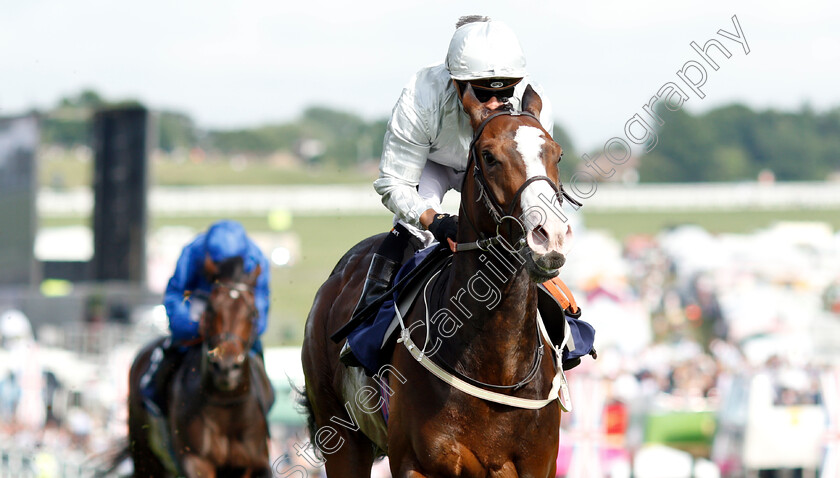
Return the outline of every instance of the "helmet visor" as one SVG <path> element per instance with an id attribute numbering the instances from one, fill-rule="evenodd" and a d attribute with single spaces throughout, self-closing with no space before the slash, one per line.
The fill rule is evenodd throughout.
<path id="1" fill-rule="evenodd" d="M 478 100 L 484 103 L 495 97 L 501 100 L 512 97 L 515 87 L 523 78 L 484 78 L 486 79 L 466 80 L 455 80 L 462 95 L 468 82 L 472 87 L 474 92 Z"/>

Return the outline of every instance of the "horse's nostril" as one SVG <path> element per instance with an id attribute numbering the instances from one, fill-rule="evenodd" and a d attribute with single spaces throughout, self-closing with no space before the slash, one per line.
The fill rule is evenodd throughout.
<path id="1" fill-rule="evenodd" d="M 214 371 L 220 371 L 222 367 L 220 362 L 216 361 L 211 361 L 211 366 Z"/>
<path id="2" fill-rule="evenodd" d="M 542 225 L 538 225 L 533 229 L 533 233 L 536 239 L 541 242 L 545 242 L 548 241 L 548 235 Z"/>

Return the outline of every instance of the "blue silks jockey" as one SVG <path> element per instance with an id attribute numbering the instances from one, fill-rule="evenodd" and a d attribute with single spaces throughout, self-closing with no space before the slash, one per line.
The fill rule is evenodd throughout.
<path id="1" fill-rule="evenodd" d="M 245 272 L 253 271 L 260 264 L 261 270 L 254 293 L 258 316 L 256 326 L 257 337 L 252 348 L 252 352 L 262 355 L 262 345 L 259 338 L 266 329 L 269 305 L 270 266 L 262 251 L 247 235 L 242 225 L 229 219 L 215 222 L 206 232 L 200 234 L 182 250 L 173 275 L 168 283 L 163 301 L 169 320 L 171 335 L 152 354 L 149 368 L 141 380 L 142 393 L 149 411 L 160 416 L 165 409 L 165 394 L 163 390 L 189 347 L 199 341 L 199 321 L 206 307 L 205 297 L 210 293 L 212 286 L 209 270 L 218 268 L 227 261 L 242 261 Z"/>

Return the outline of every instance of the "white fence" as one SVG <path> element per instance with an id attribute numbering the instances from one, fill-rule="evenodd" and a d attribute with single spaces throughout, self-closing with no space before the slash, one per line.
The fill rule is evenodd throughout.
<path id="1" fill-rule="evenodd" d="M 742 183 L 652 184 L 628 186 L 613 184 L 601 184 L 584 202 L 586 211 L 614 211 L 737 210 L 814 209 L 840 208 L 840 184 L 824 182 L 797 182 L 772 184 Z M 228 186 L 202 187 L 155 187 L 150 190 L 149 205 L 151 214 L 158 216 L 184 216 L 208 214 L 245 214 L 262 215 L 279 209 L 303 215 L 388 214 L 371 185 L 321 185 L 317 186 Z M 45 189 L 38 194 L 38 210 L 40 215 L 53 216 L 90 216 L 93 206 L 93 194 L 88 188 L 81 188 L 62 192 Z M 457 210 L 458 194 L 448 194 L 444 203 L 446 208 Z"/>

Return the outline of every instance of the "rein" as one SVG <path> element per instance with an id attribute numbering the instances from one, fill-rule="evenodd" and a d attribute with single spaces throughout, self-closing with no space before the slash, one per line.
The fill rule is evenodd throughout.
<path id="1" fill-rule="evenodd" d="M 572 408 L 568 387 L 562 364 L 562 352 L 571 334 L 567 323 L 563 343 L 560 347 L 551 347 L 555 368 L 555 375 L 552 381 L 552 387 L 545 399 L 528 399 L 496 392 L 491 389 L 515 392 L 537 378 L 544 354 L 545 342 L 552 343 L 538 309 L 536 320 L 536 330 L 538 346 L 535 350 L 533 364 L 524 378 L 513 385 L 494 385 L 470 378 L 446 364 L 438 365 L 431 358 L 432 352 L 425 350 L 429 342 L 430 321 L 426 290 L 439 273 L 429 278 L 423 289 L 426 319 L 426 338 L 422 348 L 417 346 L 411 338 L 411 329 L 406 327 L 400 308 L 396 305 L 395 310 L 401 330 L 398 342 L 403 344 L 415 360 L 427 370 L 444 382 L 467 394 L 487 401 L 524 409 L 541 409 L 558 399 L 562 411 L 569 412 Z M 512 215 L 525 188 L 537 181 L 543 180 L 549 183 L 560 203 L 565 198 L 579 207 L 583 205 L 568 194 L 550 178 L 544 175 L 529 177 L 516 191 L 506 212 L 488 185 L 477 152 L 476 145 L 488 123 L 499 116 L 528 116 L 538 121 L 535 115 L 528 112 L 518 113 L 506 110 L 497 112 L 484 119 L 476 129 L 470 145 L 467 169 L 473 166 L 473 174 L 478 192 L 477 202 L 483 200 L 496 225 L 496 235 L 489 238 L 477 228 L 465 208 L 462 214 L 478 238 L 475 242 L 456 244 L 456 251 L 486 250 L 505 241 L 499 230 L 506 218 L 513 221 L 522 228 L 523 234 L 518 241 L 519 248 L 513 252 L 519 253 L 526 245 L 527 232 L 521 222 Z M 509 225 L 508 236 L 512 237 Z"/>
<path id="2" fill-rule="evenodd" d="M 253 329 L 248 341 L 231 332 L 222 332 L 209 337 L 202 344 L 202 374 L 206 369 L 206 364 L 217 347 L 223 342 L 239 342 L 247 357 L 256 338 L 256 330 Z M 206 394 L 205 401 L 209 404 L 217 406 L 230 406 L 243 402 L 250 397 L 247 388 L 244 393 L 237 393 L 220 397 L 213 394 Z M 213 289 L 227 289 L 230 297 L 235 300 L 240 298 L 244 292 L 253 292 L 253 288 L 244 282 L 222 282 L 216 281 Z M 205 313 L 205 320 L 216 313 L 211 304 L 208 294 L 200 293 L 208 299 L 208 307 Z M 250 308 L 249 320 L 254 321 L 258 314 L 255 304 L 245 302 Z"/>
<path id="3" fill-rule="evenodd" d="M 231 341 L 237 340 L 242 345 L 245 350 L 249 350 L 256 339 L 256 330 L 252 330 L 251 335 L 247 341 L 239 336 L 229 332 L 224 332 L 211 336 L 205 340 L 201 339 L 206 343 L 211 341 L 214 345 L 220 342 Z M 228 289 L 228 293 L 231 298 L 235 300 L 239 298 L 242 293 L 248 292 L 253 293 L 253 288 L 248 284 L 241 282 L 215 282 L 214 290 L 218 288 Z M 198 295 L 207 299 L 207 309 L 205 313 L 215 315 L 215 312 L 209 299 L 209 295 L 198 291 Z M 249 318 L 252 322 L 257 318 L 258 314 L 255 303 L 247 303 L 250 313 Z"/>
<path id="4" fill-rule="evenodd" d="M 512 215 L 520 197 L 526 188 L 534 182 L 542 180 L 547 182 L 554 191 L 561 206 L 564 198 L 579 208 L 583 205 L 566 192 L 561 184 L 557 185 L 551 178 L 541 175 L 530 177 L 517 189 L 506 212 L 488 184 L 478 156 L 476 145 L 487 125 L 494 119 L 501 116 L 524 116 L 539 121 L 537 117 L 529 112 L 516 112 L 509 110 L 494 112 L 482 121 L 476 129 L 469 147 L 469 155 L 467 170 L 473 165 L 473 175 L 478 191 L 478 198 L 476 202 L 482 200 L 496 224 L 496 236 L 488 238 L 476 226 L 465 209 L 463 214 L 471 228 L 479 238 L 477 241 L 457 244 L 456 251 L 487 250 L 491 245 L 498 244 L 500 235 L 499 230 L 505 219 L 511 220 L 520 226 L 524 235 L 517 241 L 520 251 L 525 245 L 525 239 L 527 232 L 519 219 Z M 508 231 L 509 237 L 511 232 L 509 227 Z"/>

